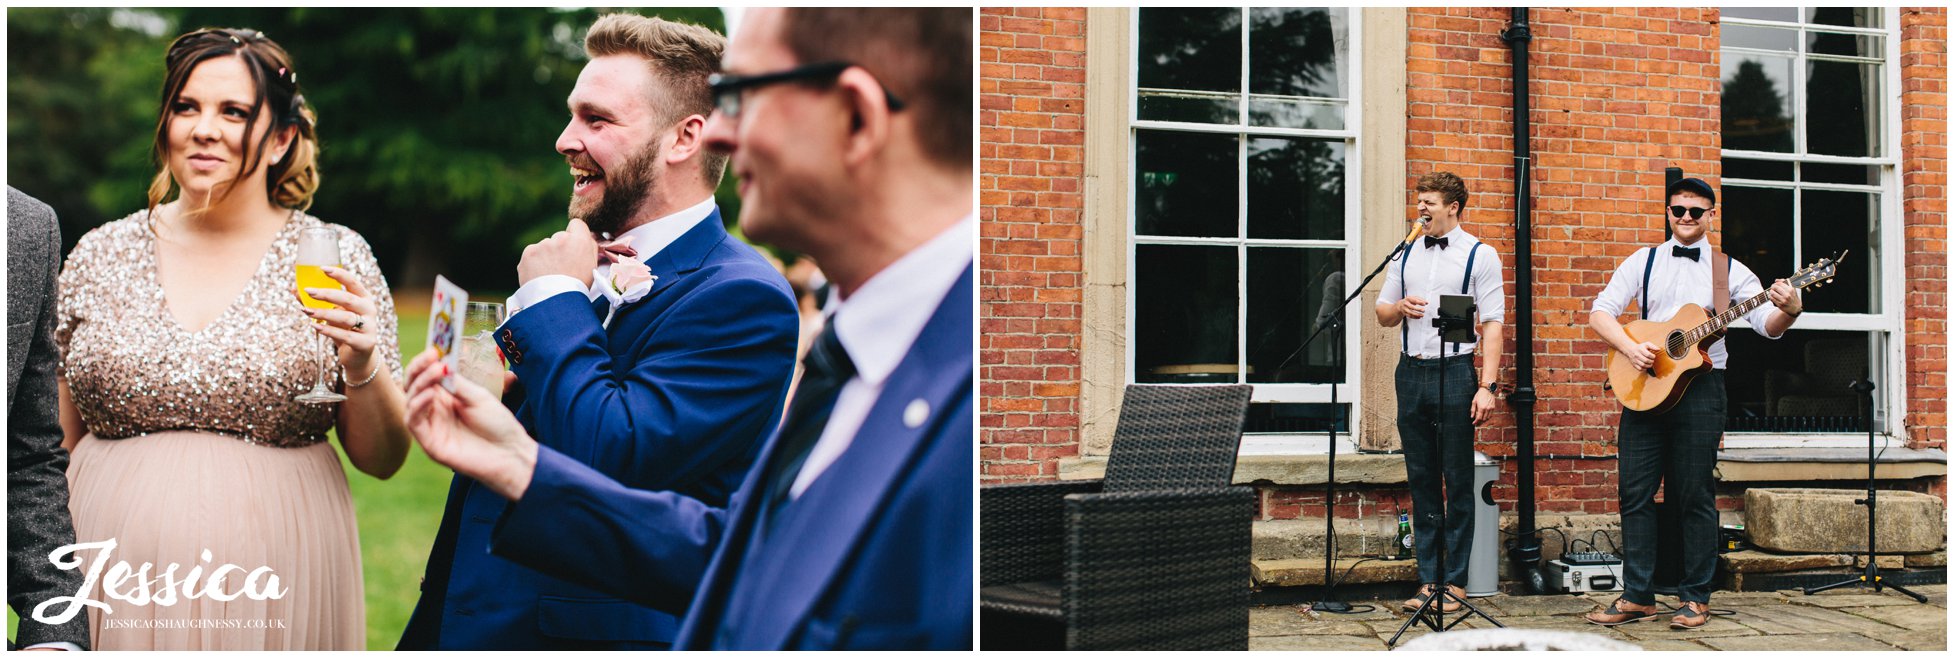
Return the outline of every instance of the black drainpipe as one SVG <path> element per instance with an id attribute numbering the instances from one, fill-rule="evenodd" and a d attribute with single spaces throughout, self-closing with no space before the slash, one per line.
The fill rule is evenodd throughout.
<path id="1" fill-rule="evenodd" d="M 1518 517 L 1516 539 L 1509 545 L 1508 556 L 1520 573 L 1528 575 L 1530 583 L 1541 558 L 1541 548 L 1535 525 L 1535 506 L 1534 407 L 1536 399 L 1533 377 L 1533 342 L 1531 237 L 1530 140 L 1530 95 L 1528 65 L 1528 44 L 1532 38 L 1527 7 L 1511 8 L 1511 26 L 1500 35 L 1512 50 L 1513 136 L 1515 174 L 1516 316 L 1516 387 L 1507 398 L 1516 415 L 1517 470 L 1516 497 Z"/>

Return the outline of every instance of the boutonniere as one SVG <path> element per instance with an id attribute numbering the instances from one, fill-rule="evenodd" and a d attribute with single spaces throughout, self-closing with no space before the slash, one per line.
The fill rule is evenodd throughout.
<path id="1" fill-rule="evenodd" d="M 635 258 L 619 257 L 611 266 L 607 296 L 613 296 L 613 304 L 636 302 L 647 294 L 658 277 L 652 274 L 649 266 Z"/>
<path id="2" fill-rule="evenodd" d="M 649 293 L 658 278 L 651 271 L 650 267 L 637 258 L 613 254 L 608 277 L 600 281 L 596 287 L 601 294 L 609 300 L 609 309 L 602 325 L 607 327 L 611 319 L 622 306 L 639 301 Z"/>

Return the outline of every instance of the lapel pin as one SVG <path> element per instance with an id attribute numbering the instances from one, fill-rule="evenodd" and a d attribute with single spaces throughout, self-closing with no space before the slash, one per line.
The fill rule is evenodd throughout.
<path id="1" fill-rule="evenodd" d="M 922 399 L 916 399 L 911 401 L 905 409 L 903 419 L 906 427 L 913 429 L 920 427 L 927 419 L 930 411 L 928 403 Z"/>

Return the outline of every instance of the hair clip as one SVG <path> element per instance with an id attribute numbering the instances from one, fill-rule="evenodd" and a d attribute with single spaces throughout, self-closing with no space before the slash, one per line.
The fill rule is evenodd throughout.
<path id="1" fill-rule="evenodd" d="M 241 40 L 235 35 L 229 35 L 230 39 L 235 43 L 233 44 L 243 45 Z"/>

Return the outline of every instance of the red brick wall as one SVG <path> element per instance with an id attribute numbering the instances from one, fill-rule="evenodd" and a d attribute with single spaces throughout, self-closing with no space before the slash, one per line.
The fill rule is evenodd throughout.
<path id="1" fill-rule="evenodd" d="M 1081 338 L 1085 10 L 1080 8 L 985 8 L 980 15 L 981 237 L 981 477 L 987 481 L 1055 478 L 1057 459 L 1078 455 Z"/>
<path id="2" fill-rule="evenodd" d="M 1901 139 L 1906 285 L 1907 377 L 1909 386 L 1906 420 L 1914 447 L 1947 447 L 1947 328 L 1945 320 L 1948 297 L 1946 152 L 1947 134 L 1946 12 L 1944 8 L 1905 8 L 1901 10 Z"/>

